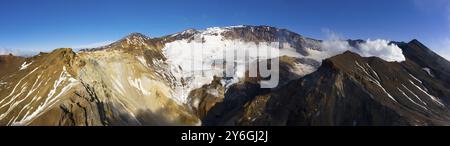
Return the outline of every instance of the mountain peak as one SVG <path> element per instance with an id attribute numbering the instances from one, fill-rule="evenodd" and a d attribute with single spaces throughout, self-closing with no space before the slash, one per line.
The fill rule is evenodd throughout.
<path id="1" fill-rule="evenodd" d="M 54 50 L 53 49 L 52 53 L 63 53 L 64 54 L 69 53 L 73 53 L 73 50 L 70 48 L 59 48 Z"/>
<path id="2" fill-rule="evenodd" d="M 131 33 L 124 38 L 150 38 L 145 35 L 141 33 L 137 32 L 133 32 Z"/>
<path id="3" fill-rule="evenodd" d="M 178 35 L 191 35 L 196 33 L 200 31 L 197 30 L 192 28 L 188 28 L 190 29 L 187 29 L 182 32 L 175 34 Z"/>
<path id="4" fill-rule="evenodd" d="M 193 28 L 188 28 L 190 29 L 186 29 L 186 30 L 182 32 L 191 33 L 199 31 Z"/>
<path id="5" fill-rule="evenodd" d="M 121 48 L 129 48 L 130 46 L 141 47 L 146 47 L 147 45 L 147 41 L 151 38 L 141 33 L 136 32 L 132 32 L 134 33 L 131 33 L 122 39 L 112 44 L 112 46 L 115 46 Z"/>
<path id="6" fill-rule="evenodd" d="M 69 63 L 71 59 L 72 60 L 76 55 L 76 53 L 70 48 L 58 48 L 60 49 L 56 49 L 50 53 L 49 52 L 49 56 L 54 56 L 56 58 L 61 58 L 65 59 L 66 63 Z"/>
<path id="7" fill-rule="evenodd" d="M 409 42 L 410 43 L 419 43 L 421 42 L 416 39 L 414 39 Z"/>

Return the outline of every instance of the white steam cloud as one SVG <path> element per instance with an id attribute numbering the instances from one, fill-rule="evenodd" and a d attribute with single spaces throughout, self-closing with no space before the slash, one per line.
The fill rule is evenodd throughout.
<path id="1" fill-rule="evenodd" d="M 324 59 L 340 54 L 346 51 L 350 51 L 356 53 L 357 53 L 363 57 L 378 57 L 384 60 L 391 62 L 399 62 L 406 61 L 401 49 L 397 45 L 393 44 L 389 44 L 389 41 L 380 39 L 373 40 L 369 39 L 354 46 L 351 46 L 348 41 L 341 39 L 337 34 L 330 31 L 326 31 L 327 35 L 329 39 L 322 42 L 321 47 L 326 53 L 319 57 Z"/>
<path id="2" fill-rule="evenodd" d="M 389 41 L 381 39 L 372 40 L 368 39 L 365 43 L 358 44 L 358 50 L 353 50 L 356 52 L 360 54 L 361 56 L 366 57 L 371 57 L 373 56 L 381 58 L 387 61 L 395 62 L 394 61 L 400 62 L 405 61 L 405 58 L 402 52 L 402 51 L 397 45 L 393 44 L 389 44 Z"/>

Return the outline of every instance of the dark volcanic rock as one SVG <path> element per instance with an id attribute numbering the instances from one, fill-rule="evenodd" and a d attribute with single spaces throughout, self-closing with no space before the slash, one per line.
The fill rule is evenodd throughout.
<path id="1" fill-rule="evenodd" d="M 447 125 L 450 118 L 450 113 L 447 106 L 450 93 L 443 83 L 429 76 L 414 62 L 408 61 L 400 63 L 394 62 L 387 62 L 376 57 L 364 58 L 350 52 L 345 53 L 331 58 L 324 61 L 318 71 L 290 83 L 276 90 L 249 100 L 241 104 L 244 112 L 232 119 L 226 118 L 236 125 Z M 225 123 L 214 123 L 219 125 Z"/>
<path id="2" fill-rule="evenodd" d="M 408 43 L 397 43 L 399 47 L 403 50 L 403 53 L 407 59 L 412 61 L 416 63 L 422 67 L 423 68 L 429 68 L 431 73 L 438 79 L 443 81 L 446 86 L 450 88 L 450 62 L 432 51 L 427 47 L 418 41 L 417 40 L 413 40 Z"/>

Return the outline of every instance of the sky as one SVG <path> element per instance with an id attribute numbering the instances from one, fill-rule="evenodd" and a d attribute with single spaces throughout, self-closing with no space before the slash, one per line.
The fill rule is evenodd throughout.
<path id="1" fill-rule="evenodd" d="M 48 51 L 62 47 L 69 47 L 78 48 L 98 46 L 113 42 L 133 32 L 139 32 L 151 37 L 156 37 L 176 33 L 189 28 L 202 29 L 218 26 L 249 25 L 268 25 L 291 30 L 305 36 L 318 39 L 326 39 L 328 32 L 336 33 L 347 39 L 383 39 L 408 42 L 413 39 L 417 39 L 443 56 L 450 60 L 450 0 L 444 0 L 307 0 L 0 0 L 0 53 L 13 52 L 17 54 L 26 54 L 31 52 Z"/>

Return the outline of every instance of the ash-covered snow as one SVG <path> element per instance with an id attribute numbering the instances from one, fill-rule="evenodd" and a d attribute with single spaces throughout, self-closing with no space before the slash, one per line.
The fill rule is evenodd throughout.
<path id="1" fill-rule="evenodd" d="M 202 87 L 203 85 L 211 83 L 214 76 L 222 76 L 223 72 L 228 72 L 225 74 L 228 79 L 221 82 L 226 87 L 236 83 L 242 78 L 243 78 L 247 69 L 246 64 L 254 62 L 258 60 L 264 60 L 272 58 L 276 58 L 282 56 L 299 57 L 303 56 L 298 53 L 287 43 L 282 45 L 278 42 L 259 42 L 258 44 L 254 42 L 248 42 L 241 40 L 232 40 L 226 39 L 220 34 L 236 27 L 228 27 L 224 28 L 216 27 L 197 32 L 194 36 L 194 40 L 185 39 L 167 43 L 163 49 L 165 55 L 168 59 L 166 63 L 170 64 L 172 74 L 173 74 L 178 81 L 183 80 L 187 82 L 186 86 L 181 85 L 176 91 L 180 91 L 174 96 L 176 100 L 182 103 L 186 103 L 189 92 L 194 89 Z M 229 56 L 234 57 L 234 63 L 228 63 L 223 67 L 223 63 Z M 272 55 L 270 56 L 263 53 L 270 53 Z M 265 52 L 260 54 L 256 52 Z M 245 27 L 243 26 L 235 26 L 238 27 Z M 281 45 L 283 48 L 279 49 Z"/>

